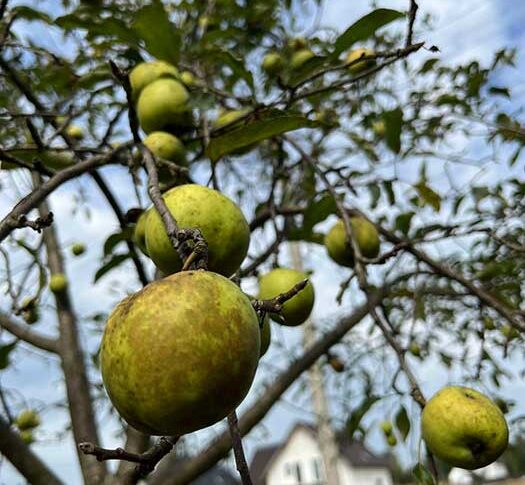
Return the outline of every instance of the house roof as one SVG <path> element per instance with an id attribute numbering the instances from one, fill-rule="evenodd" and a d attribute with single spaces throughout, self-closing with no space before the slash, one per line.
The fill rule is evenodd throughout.
<path id="1" fill-rule="evenodd" d="M 390 467 L 391 459 L 389 455 L 376 455 L 369 451 L 361 441 L 353 441 L 349 439 L 346 433 L 343 432 L 336 435 L 341 456 L 347 460 L 353 467 Z M 250 474 L 255 485 L 264 485 L 265 481 L 271 462 L 288 443 L 292 436 L 298 429 L 302 429 L 306 430 L 316 438 L 317 432 L 316 427 L 306 423 L 298 423 L 292 429 L 284 441 L 275 445 L 262 448 L 256 451 L 250 465 Z"/>

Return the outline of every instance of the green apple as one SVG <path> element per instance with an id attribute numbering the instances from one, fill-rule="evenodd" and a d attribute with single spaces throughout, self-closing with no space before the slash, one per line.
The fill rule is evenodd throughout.
<path id="1" fill-rule="evenodd" d="M 346 240 L 346 235 L 343 221 L 340 219 L 330 230 L 325 237 L 324 243 L 330 257 L 336 262 L 341 265 L 349 267 L 353 267 L 354 263 L 354 259 L 352 247 Z M 363 217 L 351 217 L 350 220 L 352 231 L 363 256 L 367 258 L 375 258 L 379 254 L 380 244 L 379 235 L 374 225 Z"/>
<path id="2" fill-rule="evenodd" d="M 259 278 L 259 299 L 267 300 L 275 297 L 292 289 L 298 283 L 303 280 L 308 278 L 307 274 L 293 269 L 285 268 L 277 268 Z M 309 316 L 313 308 L 315 296 L 312 284 L 309 281 L 305 288 L 289 300 L 283 304 L 281 314 L 284 325 L 291 326 L 296 326 L 302 324 Z"/>
<path id="3" fill-rule="evenodd" d="M 134 428 L 147 434 L 180 436 L 211 425 L 224 418 L 236 408 L 245 397 L 252 383 L 259 360 L 260 348 L 260 333 L 258 319 L 249 299 L 233 282 L 216 273 L 200 270 L 180 272 L 150 284 L 137 293 L 123 300 L 110 315 L 103 337 L 100 354 L 102 378 L 111 401 L 122 417 Z"/>
<path id="4" fill-rule="evenodd" d="M 372 123 L 372 129 L 374 133 L 377 137 L 383 137 L 385 134 L 386 130 L 386 126 L 384 121 L 382 120 L 377 120 Z"/>
<path id="5" fill-rule="evenodd" d="M 23 442 L 30 446 L 35 440 L 33 433 L 31 430 L 25 430 L 19 432 L 19 435 Z"/>
<path id="6" fill-rule="evenodd" d="M 146 256 L 149 256 L 146 245 L 146 235 L 145 237 L 147 217 L 152 209 L 147 209 L 141 213 L 138 219 L 134 228 L 132 239 L 133 241 Z"/>
<path id="7" fill-rule="evenodd" d="M 387 437 L 393 434 L 393 426 L 391 421 L 383 421 L 380 425 L 380 427 L 386 437 Z"/>
<path id="8" fill-rule="evenodd" d="M 290 49 L 297 51 L 305 49 L 307 45 L 307 40 L 303 37 L 297 37 L 293 38 L 288 41 L 288 45 Z"/>
<path id="9" fill-rule="evenodd" d="M 520 335 L 519 331 L 514 327 L 508 324 L 506 324 L 501 327 L 500 331 L 503 336 L 509 341 L 510 341 L 516 338 Z"/>
<path id="10" fill-rule="evenodd" d="M 140 124 L 142 128 L 147 134 L 156 131 L 163 131 L 179 133 L 191 127 L 192 123 L 192 115 L 190 107 L 188 103 L 189 99 L 189 94 L 185 87 L 179 81 L 169 78 L 161 78 L 149 84 L 143 88 L 139 97 L 137 105 L 137 113 Z"/>
<path id="11" fill-rule="evenodd" d="M 74 243 L 71 248 L 72 254 L 75 256 L 79 256 L 85 253 L 86 249 L 85 245 L 82 243 Z"/>
<path id="12" fill-rule="evenodd" d="M 160 131 L 154 131 L 147 136 L 143 142 L 143 143 L 155 156 L 175 163 L 181 165 L 186 165 L 186 152 L 183 143 L 175 136 L 169 133 Z"/>
<path id="13" fill-rule="evenodd" d="M 375 59 L 370 59 L 354 62 L 361 58 L 367 56 L 372 56 L 376 54 L 372 49 L 364 48 L 359 48 L 354 50 L 353 50 L 347 55 L 346 59 L 346 63 L 356 62 L 354 63 L 349 66 L 349 70 L 354 76 L 373 67 L 376 63 Z"/>
<path id="14" fill-rule="evenodd" d="M 388 445 L 391 447 L 395 447 L 397 444 L 397 439 L 395 435 L 391 434 L 391 435 L 386 436 L 386 440 Z"/>
<path id="15" fill-rule="evenodd" d="M 208 269 L 226 276 L 230 276 L 239 268 L 247 253 L 250 239 L 250 232 L 248 224 L 242 212 L 236 204 L 218 191 L 194 184 L 186 184 L 171 189 L 165 193 L 163 197 L 169 210 L 176 220 L 180 228 L 199 228 L 208 245 Z M 160 216 L 153 208 L 151 213 L 148 217 L 146 227 L 146 245 L 149 256 L 163 273 L 169 274 L 180 270 L 182 265 L 178 254 L 173 248 L 169 240 Z"/>
<path id="16" fill-rule="evenodd" d="M 271 328 L 270 319 L 267 313 L 264 318 L 262 326 L 260 328 L 261 345 L 260 352 L 260 357 L 262 357 L 267 351 L 270 345 L 271 341 Z"/>
<path id="17" fill-rule="evenodd" d="M 31 409 L 28 409 L 21 411 L 15 420 L 15 424 L 19 430 L 23 431 L 32 429 L 37 427 L 41 424 L 40 418 L 37 412 Z"/>
<path id="18" fill-rule="evenodd" d="M 450 465 L 467 469 L 477 469 L 488 465 L 496 460 L 507 448 L 509 434 L 507 424 L 503 414 L 496 404 L 483 394 L 472 389 L 458 386 L 450 386 L 442 389 L 426 404 L 422 414 L 422 436 L 431 452 L 439 458 Z"/>
<path id="19" fill-rule="evenodd" d="M 417 357 L 420 357 L 421 355 L 421 349 L 418 343 L 416 342 L 411 342 L 408 349 L 411 354 Z"/>
<path id="20" fill-rule="evenodd" d="M 296 70 L 303 66 L 306 62 L 316 56 L 310 49 L 301 49 L 294 53 L 291 58 L 290 63 L 290 67 L 292 70 Z"/>
<path id="21" fill-rule="evenodd" d="M 264 57 L 262 63 L 262 68 L 268 75 L 272 76 L 278 74 L 282 70 L 284 65 L 284 61 L 282 57 L 279 53 L 275 52 L 268 52 Z"/>
<path id="22" fill-rule="evenodd" d="M 177 78 L 179 74 L 178 70 L 172 65 L 164 61 L 152 61 L 150 62 L 144 62 L 139 64 L 134 68 L 131 71 L 129 75 L 129 79 L 132 90 L 132 95 L 134 100 L 137 100 L 143 88 L 155 81 L 161 78 Z"/>
<path id="23" fill-rule="evenodd" d="M 77 140 L 80 140 L 84 138 L 85 134 L 84 135 L 84 131 L 81 126 L 75 125 L 71 125 L 66 128 L 66 133 L 68 136 Z"/>
<path id="24" fill-rule="evenodd" d="M 66 290 L 68 283 L 67 277 L 62 273 L 56 273 L 51 275 L 49 283 L 50 290 L 54 293 L 60 293 Z"/>
<path id="25" fill-rule="evenodd" d="M 188 87 L 192 87 L 197 85 L 197 80 L 193 74 L 189 71 L 183 71 L 180 76 L 180 79 L 184 85 Z"/>

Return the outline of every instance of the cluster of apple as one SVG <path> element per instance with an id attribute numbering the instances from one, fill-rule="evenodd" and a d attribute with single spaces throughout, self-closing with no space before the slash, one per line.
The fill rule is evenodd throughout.
<path id="1" fill-rule="evenodd" d="M 35 410 L 27 409 L 20 412 L 16 418 L 14 422 L 15 425 L 19 431 L 19 434 L 21 438 L 26 444 L 30 444 L 34 442 L 35 438 L 33 433 L 35 428 L 39 426 L 41 422 L 38 414 Z"/>

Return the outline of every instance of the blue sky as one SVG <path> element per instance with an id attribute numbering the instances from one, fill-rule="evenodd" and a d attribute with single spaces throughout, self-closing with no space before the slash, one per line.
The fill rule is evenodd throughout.
<path id="1" fill-rule="evenodd" d="M 510 83 L 522 102 L 525 94 L 525 81 L 523 77 L 525 34 L 522 27 L 525 23 L 525 6 L 516 0 L 467 0 L 460 2 L 449 0 L 420 1 L 421 13 L 430 12 L 436 15 L 435 30 L 427 32 L 418 31 L 417 38 L 440 47 L 443 62 L 460 62 L 474 57 L 484 62 L 490 59 L 492 52 L 509 45 L 518 47 L 518 69 L 505 71 L 502 81 Z M 70 273 L 85 276 L 71 281 L 77 311 L 85 317 L 100 309 L 107 311 L 128 292 L 138 287 L 130 265 L 116 271 L 96 285 L 92 286 L 92 277 L 100 259 L 101 242 L 118 228 L 117 222 L 93 189 L 90 180 L 84 178 L 60 189 L 51 200 L 62 242 L 67 245 L 80 239 L 88 244 L 88 253 L 80 258 L 71 260 Z M 58 403 L 64 392 L 56 361 L 44 359 L 26 347 L 17 353 L 15 365 L 1 375 L 2 385 L 11 390 L 18 404 L 40 407 L 50 403 Z M 42 429 L 38 433 L 39 442 L 32 447 L 69 484 L 81 483 L 78 472 L 72 463 L 76 463 L 73 440 L 68 432 L 63 438 L 61 434 L 67 419 L 62 409 L 55 407 L 46 407 Z M 307 267 L 316 269 L 313 279 L 318 295 L 313 320 L 326 322 L 335 319 L 334 304 L 327 306 L 337 292 L 339 283 L 347 274 L 345 270 L 326 260 L 323 247 L 308 247 Z M 302 411 L 293 404 L 297 389 L 292 389 L 272 411 L 264 422 L 245 443 L 250 455 L 257 446 L 281 440 L 297 419 L 313 419 L 306 402 L 300 401 Z M 355 20 L 369 11 L 368 2 L 349 2 L 345 0 L 328 0 L 325 6 L 321 24 L 342 30 Z M 255 389 L 261 389 L 257 385 L 271 376 L 274 362 L 282 361 L 281 355 L 300 351 L 300 329 L 283 329 L 274 325 L 274 341 L 282 341 L 285 351 L 274 346 L 264 360 L 258 375 Z M 134 194 L 130 189 L 128 175 L 121 170 L 108 169 L 104 172 L 112 180 L 112 186 L 119 187 L 119 198 L 127 208 L 134 205 Z M 418 370 L 426 391 L 432 392 L 455 377 L 439 371 L 431 363 Z M 91 351 L 95 351 L 101 326 L 88 321 L 82 321 L 82 342 Z M 115 434 L 117 428 L 115 420 L 104 419 L 102 433 L 104 446 L 117 446 L 123 444 Z M 81 189 L 85 193 L 92 214 L 89 220 L 82 210 L 72 215 L 71 208 Z M 23 483 L 9 464 L 3 463 L 0 469 L 0 484 Z M 0 190 L 0 218 L 15 204 L 16 197 Z M 192 443 L 202 444 L 216 429 L 198 432 L 190 438 Z M 56 48 L 60 46 L 60 40 L 43 29 L 41 40 Z M 407 1 L 381 1 L 379 6 L 406 9 Z M 51 332 L 55 324 L 50 310 L 40 327 Z M 17 173 L 14 179 L 19 187 L 27 189 L 27 178 Z M 373 435 L 370 444 L 380 450 L 383 445 L 377 435 Z M 525 398 L 525 386 L 507 391 Z M 413 439 L 408 444 L 407 451 L 413 451 L 418 443 Z M 347 310 L 356 302 L 350 297 L 342 310 Z M 390 407 L 386 404 L 380 408 L 380 413 L 388 413 Z M 254 281 L 246 285 L 245 290 L 253 289 Z M 46 304 L 51 306 L 51 299 L 47 297 Z M 253 394 L 246 403 L 255 399 Z M 7 180 L 0 175 L 2 183 Z"/>

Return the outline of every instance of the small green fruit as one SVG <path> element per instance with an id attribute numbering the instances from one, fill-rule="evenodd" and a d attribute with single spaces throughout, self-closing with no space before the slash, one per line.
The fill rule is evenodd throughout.
<path id="1" fill-rule="evenodd" d="M 293 269 L 283 268 L 277 268 L 259 278 L 259 299 L 271 299 L 292 289 L 298 283 L 303 280 L 309 278 L 306 274 Z M 302 324 L 309 316 L 313 308 L 315 295 L 312 284 L 309 281 L 305 288 L 285 303 L 282 308 L 281 315 L 284 320 L 284 324 L 288 326 L 296 326 Z"/>
<path id="2" fill-rule="evenodd" d="M 249 299 L 233 282 L 215 273 L 200 270 L 180 272 L 150 284 L 137 293 L 123 300 L 110 315 L 104 334 L 100 351 L 102 378 L 111 401 L 120 414 L 131 426 L 147 434 L 180 436 L 211 425 L 225 417 L 235 409 L 245 397 L 252 383 L 259 360 L 260 348 L 260 333 L 258 319 Z"/>
<path id="3" fill-rule="evenodd" d="M 292 70 L 296 70 L 303 66 L 306 62 L 316 56 L 310 49 L 303 49 L 294 53 L 291 58 L 290 63 L 290 67 Z"/>
<path id="4" fill-rule="evenodd" d="M 417 357 L 420 357 L 421 355 L 421 349 L 418 343 L 416 342 L 412 342 L 409 346 L 409 352 L 413 355 Z"/>
<path id="5" fill-rule="evenodd" d="M 72 254 L 76 256 L 79 256 L 85 253 L 86 249 L 85 245 L 82 243 L 74 243 L 71 248 Z"/>
<path id="6" fill-rule="evenodd" d="M 56 273 L 52 274 L 49 282 L 49 286 L 50 290 L 54 293 L 59 293 L 65 291 L 68 285 L 68 281 L 66 276 L 62 273 Z"/>
<path id="7" fill-rule="evenodd" d="M 349 70 L 352 74 L 356 75 L 373 67 L 376 63 L 375 59 L 370 59 L 357 62 L 349 66 Z M 360 48 L 353 50 L 348 54 L 346 58 L 346 62 L 348 63 L 356 61 L 362 57 L 375 55 L 375 52 L 373 50 L 365 48 Z"/>
<path id="8" fill-rule="evenodd" d="M 519 337 L 519 331 L 514 327 L 508 324 L 506 324 L 502 326 L 500 330 L 502 335 L 509 341 Z"/>
<path id="9" fill-rule="evenodd" d="M 84 138 L 85 134 L 84 135 L 84 131 L 81 126 L 75 125 L 71 125 L 67 127 L 66 132 L 68 136 L 77 140 L 80 140 Z"/>
<path id="10" fill-rule="evenodd" d="M 149 209 L 142 212 L 137 221 L 133 233 L 133 242 L 137 245 L 144 255 L 149 256 L 146 245 L 146 235 L 145 237 L 147 217 L 152 209 Z"/>
<path id="11" fill-rule="evenodd" d="M 302 37 L 296 37 L 291 39 L 288 42 L 288 46 L 293 50 L 298 51 L 306 48 L 307 44 L 306 38 Z"/>
<path id="12" fill-rule="evenodd" d="M 354 263 L 353 251 L 351 245 L 346 242 L 346 235 L 343 221 L 339 220 L 330 230 L 325 237 L 324 243 L 330 257 L 336 262 L 341 265 L 349 267 L 353 267 Z M 363 256 L 367 258 L 375 258 L 379 254 L 380 244 L 379 235 L 374 225 L 367 220 L 361 217 L 352 217 L 350 220 L 352 231 Z"/>
<path id="13" fill-rule="evenodd" d="M 31 409 L 27 409 L 20 412 L 20 413 L 15 420 L 15 424 L 20 431 L 29 430 L 37 427 L 41 424 L 40 418 L 37 412 Z"/>
<path id="14" fill-rule="evenodd" d="M 178 70 L 172 65 L 163 61 L 153 61 L 151 62 L 146 62 L 138 64 L 135 68 L 133 68 L 129 75 L 130 84 L 132 89 L 132 95 L 134 100 L 137 100 L 142 89 L 153 82 L 161 78 L 177 78 L 179 74 Z"/>
<path id="15" fill-rule="evenodd" d="M 189 71 L 183 71 L 180 76 L 180 79 L 184 85 L 188 87 L 192 87 L 197 85 L 197 80 L 193 74 Z"/>
<path id="16" fill-rule="evenodd" d="M 35 440 L 33 433 L 29 430 L 19 431 L 20 438 L 28 445 L 31 445 Z"/>
<path id="17" fill-rule="evenodd" d="M 199 228 L 208 244 L 208 266 L 209 270 L 228 276 L 232 275 L 240 266 L 246 255 L 250 239 L 250 232 L 248 224 L 241 210 L 228 198 L 219 192 L 202 186 L 191 184 L 186 184 L 171 189 L 165 193 L 163 197 L 169 210 L 175 218 L 180 228 Z M 149 256 L 163 273 L 169 274 L 180 270 L 182 265 L 178 254 L 173 248 L 169 240 L 160 216 L 153 208 L 151 213 L 148 217 L 146 227 L 146 245 Z"/>
<path id="18" fill-rule="evenodd" d="M 147 134 L 156 131 L 164 131 L 176 133 L 180 133 L 192 125 L 192 116 L 190 107 L 188 103 L 189 99 L 189 94 L 185 87 L 179 82 L 173 79 L 167 78 L 161 78 L 149 84 L 142 90 L 137 103 L 137 113 L 140 124 L 142 128 Z"/>
<path id="19" fill-rule="evenodd" d="M 393 426 L 391 422 L 392 421 L 383 421 L 380 425 L 380 427 L 386 437 L 390 436 L 393 432 Z"/>
<path id="20" fill-rule="evenodd" d="M 391 434 L 391 435 L 386 436 L 386 440 L 388 445 L 391 447 L 395 447 L 397 444 L 397 439 L 395 435 Z"/>
<path id="21" fill-rule="evenodd" d="M 148 147 L 155 156 L 175 163 L 181 165 L 186 165 L 186 152 L 183 143 L 175 136 L 165 132 L 155 131 L 148 135 L 143 142 L 146 147 Z"/>
<path id="22" fill-rule="evenodd" d="M 452 466 L 468 469 L 477 469 L 488 465 L 496 460 L 505 450 L 508 444 L 508 428 L 503 414 L 496 404 L 484 395 L 472 389 L 456 386 L 450 386 L 442 389 L 426 404 L 422 414 L 422 436 L 432 453 L 440 459 Z"/>
<path id="23" fill-rule="evenodd" d="M 385 134 L 386 130 L 386 126 L 384 121 L 383 120 L 379 120 L 372 123 L 372 129 L 374 133 L 377 137 L 383 137 Z"/>
<path id="24" fill-rule="evenodd" d="M 278 74 L 282 69 L 284 65 L 284 62 L 282 57 L 279 53 L 275 52 L 270 52 L 264 56 L 262 63 L 262 68 L 268 75 L 272 76 Z"/>
<path id="25" fill-rule="evenodd" d="M 267 351 L 270 345 L 271 341 L 271 326 L 268 314 L 264 316 L 262 327 L 260 327 L 261 342 L 260 357 L 262 357 Z"/>

